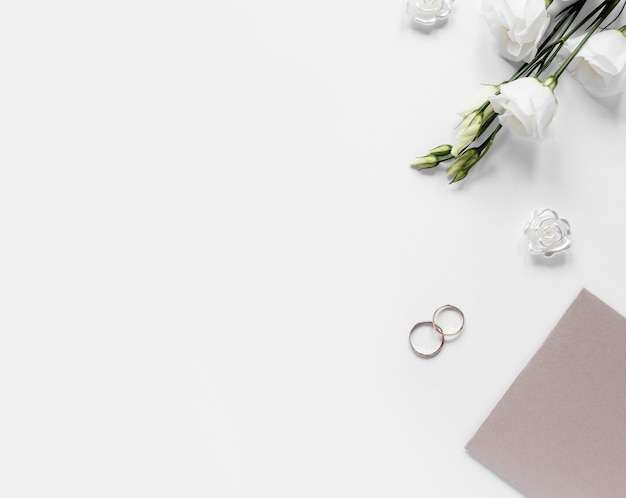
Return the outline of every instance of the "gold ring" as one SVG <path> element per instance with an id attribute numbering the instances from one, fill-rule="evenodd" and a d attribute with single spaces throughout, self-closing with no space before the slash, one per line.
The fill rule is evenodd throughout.
<path id="1" fill-rule="evenodd" d="M 435 356 L 442 350 L 445 340 L 444 334 L 439 331 L 433 322 L 428 321 L 426 322 L 420 322 L 414 325 L 409 334 L 409 344 L 413 352 L 417 355 L 424 358 L 430 358 Z M 417 350 L 413 344 L 412 339 L 413 334 L 419 327 L 427 325 L 431 326 L 435 332 L 437 332 L 441 339 L 441 342 L 437 349 L 432 352 L 428 353 L 424 353 Z"/>
<path id="2" fill-rule="evenodd" d="M 465 317 L 462 311 L 458 307 L 448 304 L 446 304 L 438 308 L 434 313 L 432 319 L 432 324 L 436 331 L 444 337 L 449 337 L 458 335 L 462 331 L 464 327 L 465 321 Z M 446 309 L 450 309 L 457 312 L 461 317 L 462 322 L 460 326 L 456 331 L 452 332 L 444 332 L 442 327 L 437 321 L 438 314 Z"/>

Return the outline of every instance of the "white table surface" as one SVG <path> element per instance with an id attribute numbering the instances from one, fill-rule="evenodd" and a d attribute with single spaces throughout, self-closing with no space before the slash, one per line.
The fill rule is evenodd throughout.
<path id="1" fill-rule="evenodd" d="M 461 185 L 448 186 L 444 169 L 424 175 L 408 168 L 412 158 L 453 137 L 457 111 L 480 83 L 497 83 L 512 73 L 512 65 L 498 57 L 475 0 L 457 1 L 447 25 L 427 33 L 411 27 L 401 0 L 228 2 L 120 0 L 89 2 L 13 2 L 2 9 L 0 35 L 3 96 L 0 117 L 0 495 L 8 497 L 321 497 L 516 497 L 520 494 L 467 455 L 464 446 L 583 286 L 625 314 L 624 209 L 626 107 L 619 97 L 598 103 L 566 76 L 556 90 L 560 104 L 552 140 L 530 144 L 502 134 L 488 156 Z M 420 360 L 408 350 L 407 331 L 443 303 L 457 304 L 467 316 L 466 332 L 432 361 Z M 573 248 L 564 257 L 545 262 L 528 256 L 521 232 L 532 210 L 547 207 L 555 209 L 573 225 Z"/>

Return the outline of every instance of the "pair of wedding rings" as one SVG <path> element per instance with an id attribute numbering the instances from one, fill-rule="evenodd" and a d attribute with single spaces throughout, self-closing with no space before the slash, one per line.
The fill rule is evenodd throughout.
<path id="1" fill-rule="evenodd" d="M 413 326 L 409 334 L 409 344 L 413 352 L 417 355 L 423 358 L 430 358 L 436 356 L 442 349 L 447 338 L 457 337 L 463 329 L 465 324 L 465 317 L 463 313 L 458 307 L 448 304 L 446 304 L 436 309 L 432 317 L 431 321 L 419 322 Z M 438 347 L 433 352 L 426 352 L 420 351 L 414 346 L 413 339 L 413 335 L 421 328 L 425 328 L 428 327 L 432 329 L 438 334 L 440 339 Z M 450 331 L 445 331 L 441 324 L 438 321 L 439 314 L 446 310 L 451 310 L 459 315 L 460 315 L 461 323 L 456 330 Z"/>

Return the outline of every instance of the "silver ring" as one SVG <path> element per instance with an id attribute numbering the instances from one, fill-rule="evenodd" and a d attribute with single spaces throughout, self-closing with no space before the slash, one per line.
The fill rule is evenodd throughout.
<path id="1" fill-rule="evenodd" d="M 465 317 L 462 311 L 457 307 L 453 305 L 447 304 L 438 308 L 434 313 L 432 319 L 432 324 L 436 331 L 444 337 L 451 337 L 460 334 L 464 327 L 465 321 Z M 450 309 L 458 313 L 461 317 L 462 321 L 460 327 L 456 331 L 452 332 L 444 332 L 442 327 L 437 321 L 438 314 L 446 309 Z"/>
<path id="2" fill-rule="evenodd" d="M 445 342 L 445 338 L 443 333 L 439 331 L 434 322 L 426 321 L 428 322 L 420 322 L 414 325 L 411 330 L 409 334 L 409 344 L 413 352 L 417 355 L 424 358 L 431 358 L 437 355 L 441 351 L 443 347 Z M 441 339 L 441 343 L 435 351 L 428 353 L 424 353 L 417 350 L 414 346 L 412 340 L 413 333 L 420 327 L 427 325 L 431 326 L 435 332 L 437 332 Z"/>

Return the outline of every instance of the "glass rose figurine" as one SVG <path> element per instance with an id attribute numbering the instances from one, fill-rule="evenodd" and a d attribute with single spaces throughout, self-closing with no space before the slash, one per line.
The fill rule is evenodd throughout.
<path id="1" fill-rule="evenodd" d="M 439 20 L 445 19 L 450 13 L 450 0 L 408 0 L 406 8 L 407 13 L 416 23 L 427 26 L 433 25 Z"/>
<path id="2" fill-rule="evenodd" d="M 548 209 L 533 211 L 531 218 L 524 231 L 528 239 L 528 246 L 531 254 L 538 254 L 550 257 L 569 248 L 571 244 L 569 237 L 571 231 L 569 223 L 564 219 L 559 218 L 555 211 Z"/>

